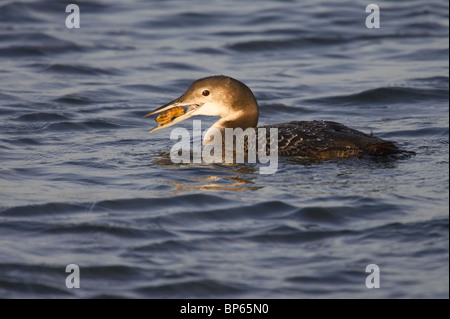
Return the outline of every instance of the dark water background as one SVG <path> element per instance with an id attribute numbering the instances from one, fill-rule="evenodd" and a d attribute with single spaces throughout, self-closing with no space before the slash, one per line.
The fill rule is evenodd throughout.
<path id="1" fill-rule="evenodd" d="M 67 29 L 65 8 L 70 2 L 52 0 L 20 1 L 0 0 L 0 298 L 142 297 L 147 298 L 262 298 L 449 298 L 449 9 L 447 0 L 413 1 L 186 1 L 77 1 L 81 12 L 81 29 Z M 328 119 L 398 142 L 399 147 L 416 152 L 415 156 L 396 159 L 355 159 L 306 163 L 292 159 L 280 159 L 278 171 L 272 175 L 260 175 L 258 165 L 173 165 L 168 154 L 174 142 L 169 139 L 170 129 L 148 134 L 155 121 L 142 115 L 180 95 L 194 79 L 215 74 L 228 74 L 246 83 L 254 92 L 260 104 L 260 124 L 297 120 Z M 380 5 L 381 28 L 372 30 L 365 27 L 365 6 L 371 2 Z M 81 268 L 81 289 L 66 289 L 66 265 L 74 263 Z M 366 289 L 366 265 L 377 264 L 381 270 L 380 289 Z M 216 120 L 203 117 L 205 128 Z M 192 128 L 190 119 L 179 126 Z"/>

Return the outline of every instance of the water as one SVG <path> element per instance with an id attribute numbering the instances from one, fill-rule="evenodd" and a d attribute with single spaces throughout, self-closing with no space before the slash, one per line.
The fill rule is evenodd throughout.
<path id="1" fill-rule="evenodd" d="M 189 5 L 175 1 L 77 1 L 81 12 L 80 29 L 66 29 L 66 3 L 59 1 L 0 1 L 0 298 L 94 298 L 98 297 L 173 298 L 448 298 L 449 294 L 449 73 L 448 2 L 443 0 L 421 1 L 372 1 L 380 6 L 381 28 L 371 30 L 365 26 L 367 1 L 189 1 Z M 254 92 L 260 104 L 260 125 L 293 120 L 330 119 L 392 141 L 417 155 L 399 158 L 359 159 L 309 162 L 282 158 L 274 175 L 259 175 L 259 164 L 221 165 L 171 163 L 169 152 L 174 142 L 169 139 L 170 129 L 147 133 L 157 123 L 143 115 L 180 95 L 194 79 L 222 73 L 244 81 Z M 67 289 L 65 268 L 71 263 L 80 266 L 80 289 Z M 375 264 L 380 267 L 380 289 L 366 289 L 366 265 Z M 216 119 L 204 117 L 203 124 L 206 129 Z M 191 119 L 177 126 L 192 129 Z"/>

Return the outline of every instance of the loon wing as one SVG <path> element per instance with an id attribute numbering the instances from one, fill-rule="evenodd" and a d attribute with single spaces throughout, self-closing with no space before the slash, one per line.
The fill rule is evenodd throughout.
<path id="1" fill-rule="evenodd" d="M 295 121 L 291 122 L 268 125 L 261 127 L 268 129 L 276 127 L 278 130 L 278 153 L 282 156 L 295 156 L 313 159 L 324 159 L 339 158 L 360 157 L 366 154 L 375 156 L 392 154 L 399 152 L 398 148 L 391 142 L 369 135 L 336 122 L 328 121 Z"/>

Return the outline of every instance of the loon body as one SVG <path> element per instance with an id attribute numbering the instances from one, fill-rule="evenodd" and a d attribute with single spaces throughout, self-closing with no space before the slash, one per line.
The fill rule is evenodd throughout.
<path id="1" fill-rule="evenodd" d="M 359 157 L 366 155 L 377 156 L 382 156 L 401 152 L 393 143 L 331 121 L 294 121 L 283 123 L 274 124 L 257 127 L 269 129 L 278 128 L 278 155 L 283 156 L 294 156 L 309 159 L 325 159 Z M 200 79 L 192 83 L 188 90 L 180 97 L 147 114 L 146 116 L 164 112 L 182 106 L 189 106 L 186 113 L 173 119 L 150 130 L 150 132 L 171 126 L 193 116 L 198 115 L 220 116 L 221 118 L 206 132 L 203 144 L 209 144 L 212 128 L 217 129 L 223 132 L 227 128 L 256 128 L 258 121 L 258 104 L 251 90 L 243 83 L 230 77 L 219 75 Z"/>

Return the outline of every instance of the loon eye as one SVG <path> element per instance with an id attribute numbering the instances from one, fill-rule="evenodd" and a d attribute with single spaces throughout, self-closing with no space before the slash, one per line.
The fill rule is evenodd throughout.
<path id="1" fill-rule="evenodd" d="M 208 96 L 210 93 L 210 91 L 208 90 L 204 90 L 202 93 L 203 96 Z"/>

